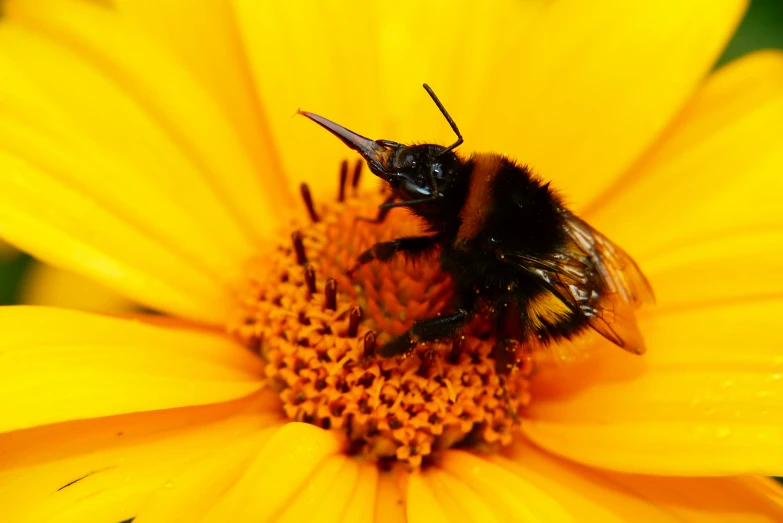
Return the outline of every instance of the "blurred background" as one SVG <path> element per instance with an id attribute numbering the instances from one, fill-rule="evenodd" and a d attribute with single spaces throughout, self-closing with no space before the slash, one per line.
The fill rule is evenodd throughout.
<path id="1" fill-rule="evenodd" d="M 125 300 L 89 281 L 41 264 L 0 241 L 0 305 L 20 303 L 54 305 L 108 312 L 130 312 L 134 306 Z M 783 0 L 752 0 L 746 16 L 734 38 L 719 61 L 718 66 L 754 50 L 766 48 L 776 48 L 783 49 Z"/>

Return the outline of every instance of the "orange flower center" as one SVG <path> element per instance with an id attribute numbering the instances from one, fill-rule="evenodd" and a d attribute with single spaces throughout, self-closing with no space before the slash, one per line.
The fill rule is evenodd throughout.
<path id="1" fill-rule="evenodd" d="M 288 418 L 347 433 L 353 453 L 380 461 L 403 461 L 414 467 L 437 456 L 437 451 L 458 445 L 488 450 L 511 441 L 519 409 L 528 403 L 527 377 L 531 365 L 527 364 L 508 375 L 497 374 L 491 355 L 495 341 L 484 334 L 480 317 L 459 337 L 421 344 L 403 358 L 381 359 L 374 350 L 386 341 L 410 328 L 415 320 L 432 317 L 445 309 L 451 296 L 450 278 L 440 270 L 437 256 L 408 264 L 402 254 L 389 263 L 373 261 L 348 276 L 359 254 L 378 242 L 419 233 L 418 221 L 404 210 L 393 210 L 382 225 L 362 220 L 375 218 L 384 194 L 344 190 L 348 166 L 343 164 L 341 193 L 336 202 L 311 206 L 311 223 L 295 223 L 292 235 L 269 254 L 251 262 L 246 293 L 236 319 L 228 330 L 259 353 L 266 363 L 265 384 L 279 393 Z M 303 188 L 306 202 L 310 192 Z M 353 179 L 358 181 L 359 165 Z"/>

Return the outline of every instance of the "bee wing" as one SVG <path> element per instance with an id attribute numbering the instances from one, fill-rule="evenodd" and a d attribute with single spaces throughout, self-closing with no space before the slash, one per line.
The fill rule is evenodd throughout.
<path id="1" fill-rule="evenodd" d="M 645 349 L 643 339 L 637 325 L 634 309 L 643 303 L 655 301 L 652 290 L 646 279 L 630 256 L 597 231 L 569 212 L 566 216 L 566 232 L 572 241 L 572 245 L 547 260 L 516 253 L 503 253 L 505 259 L 541 279 L 549 290 L 575 313 L 584 317 L 590 327 L 623 349 L 636 353 L 643 353 Z"/>
<path id="2" fill-rule="evenodd" d="M 566 231 L 579 248 L 589 257 L 592 264 L 598 271 L 601 279 L 609 292 L 619 294 L 624 302 L 638 307 L 645 303 L 654 303 L 655 299 L 653 291 L 648 281 L 635 262 L 628 254 L 591 226 L 573 214 L 566 213 Z"/>

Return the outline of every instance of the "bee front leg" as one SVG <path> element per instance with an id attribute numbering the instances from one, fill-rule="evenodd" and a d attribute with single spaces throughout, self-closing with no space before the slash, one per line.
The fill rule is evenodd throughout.
<path id="1" fill-rule="evenodd" d="M 456 313 L 446 316 L 439 316 L 425 320 L 415 322 L 411 329 L 382 346 L 378 351 L 379 356 L 386 358 L 408 353 L 420 342 L 433 341 L 442 338 L 446 338 L 454 334 L 468 322 L 472 315 L 466 309 L 458 309 Z"/>
<path id="2" fill-rule="evenodd" d="M 370 248 L 359 255 L 353 268 L 349 269 L 349 274 L 353 274 L 361 266 L 375 260 L 386 262 L 390 260 L 398 253 L 403 253 L 412 257 L 416 257 L 425 254 L 436 247 L 439 237 L 437 234 L 432 236 L 403 237 L 392 241 L 377 243 Z"/>

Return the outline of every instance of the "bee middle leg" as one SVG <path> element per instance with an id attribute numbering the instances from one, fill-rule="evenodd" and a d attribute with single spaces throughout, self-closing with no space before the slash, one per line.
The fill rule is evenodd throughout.
<path id="1" fill-rule="evenodd" d="M 458 309 L 455 313 L 445 316 L 439 316 L 424 320 L 415 322 L 408 331 L 386 343 L 378 350 L 378 354 L 385 358 L 402 355 L 409 352 L 420 342 L 432 341 L 451 336 L 466 324 L 471 319 L 471 313 L 464 309 Z"/>
<path id="2" fill-rule="evenodd" d="M 374 260 L 386 262 L 390 260 L 398 253 L 403 253 L 412 256 L 419 256 L 424 254 L 436 247 L 438 238 L 438 234 L 431 236 L 402 237 L 392 241 L 376 243 L 369 249 L 360 254 L 357 258 L 356 263 L 350 270 L 349 274 L 354 272 L 360 267 Z"/>

